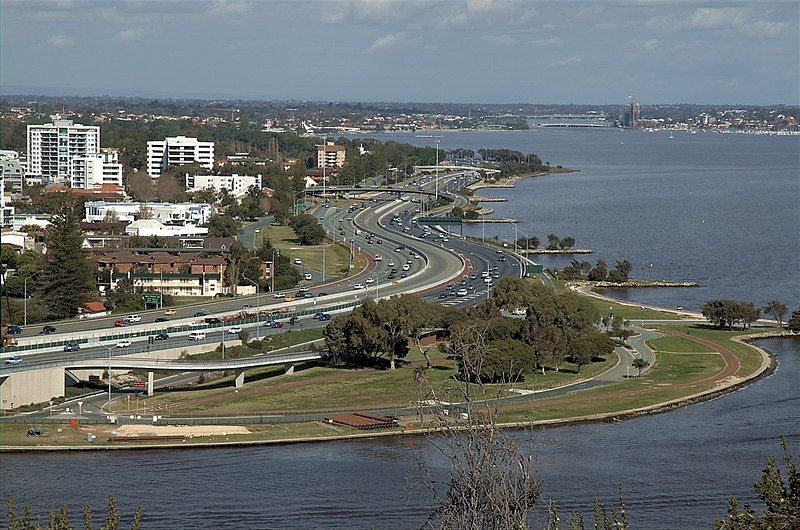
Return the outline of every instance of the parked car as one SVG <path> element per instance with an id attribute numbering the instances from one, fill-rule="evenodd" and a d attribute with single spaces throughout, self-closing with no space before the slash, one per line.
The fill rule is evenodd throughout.
<path id="1" fill-rule="evenodd" d="M 172 316 L 176 315 L 177 312 L 176 309 L 168 309 L 164 310 L 164 315 L 167 316 Z"/>
<path id="2" fill-rule="evenodd" d="M 239 326 L 231 326 L 227 331 L 228 334 L 237 334 L 243 331 L 243 328 Z"/>
<path id="3" fill-rule="evenodd" d="M 47 335 L 48 334 L 55 333 L 56 329 L 54 326 L 50 325 L 45 325 L 39 333 L 39 334 L 43 334 Z"/>
<path id="4" fill-rule="evenodd" d="M 115 345 L 116 348 L 126 348 L 131 346 L 131 341 L 126 339 L 117 342 Z"/>
<path id="5" fill-rule="evenodd" d="M 7 327 L 7 333 L 10 334 L 20 334 L 22 333 L 22 329 L 20 326 L 16 325 L 11 325 Z"/>
<path id="6" fill-rule="evenodd" d="M 22 364 L 23 360 L 21 356 L 14 356 L 10 357 L 5 360 L 5 364 L 14 365 Z"/>
<path id="7" fill-rule="evenodd" d="M 169 336 L 167 333 L 161 332 L 163 333 L 159 333 L 154 336 L 154 340 L 165 340 L 169 338 Z"/>
<path id="8" fill-rule="evenodd" d="M 69 343 L 64 346 L 63 349 L 64 352 L 71 352 L 80 350 L 80 345 L 76 343 Z"/>

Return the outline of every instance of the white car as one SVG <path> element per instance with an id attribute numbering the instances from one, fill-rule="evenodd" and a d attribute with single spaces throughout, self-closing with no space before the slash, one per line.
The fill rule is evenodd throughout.
<path id="1" fill-rule="evenodd" d="M 402 267 L 403 272 L 404 271 L 408 271 L 410 270 L 410 266 L 408 264 L 404 264 Z"/>
<path id="2" fill-rule="evenodd" d="M 236 334 L 240 333 L 243 329 L 242 327 L 238 326 L 232 326 L 234 327 L 230 327 L 227 332 L 229 334 Z"/>
<path id="3" fill-rule="evenodd" d="M 367 279 L 366 279 L 365 283 L 368 285 L 375 283 L 375 279 L 371 277 Z"/>
<path id="4" fill-rule="evenodd" d="M 305 273 L 304 276 L 304 280 L 309 281 L 311 281 L 313 278 L 311 273 Z"/>
<path id="5" fill-rule="evenodd" d="M 133 315 L 124 316 L 123 321 L 127 323 L 138 323 L 142 320 L 140 315 L 135 314 Z"/>
<path id="6" fill-rule="evenodd" d="M 388 264 L 389 267 L 395 267 L 395 262 L 391 261 Z"/>
<path id="7" fill-rule="evenodd" d="M 360 283 L 357 283 L 353 284 L 353 289 L 355 290 L 359 290 L 364 289 L 364 285 Z"/>
<path id="8" fill-rule="evenodd" d="M 299 258 L 294 258 L 293 263 L 296 265 L 302 265 L 302 260 Z"/>
<path id="9" fill-rule="evenodd" d="M 285 298 L 285 293 L 279 292 L 273 295 L 274 298 L 279 299 Z"/>
<path id="10" fill-rule="evenodd" d="M 13 365 L 17 365 L 22 363 L 23 361 L 22 357 L 18 356 L 14 356 L 5 360 L 5 364 Z"/>
<path id="11" fill-rule="evenodd" d="M 461 288 L 463 289 L 459 289 L 456 293 L 456 295 L 462 297 L 467 295 L 467 289 Z"/>
<path id="12" fill-rule="evenodd" d="M 115 345 L 116 348 L 126 348 L 131 346 L 131 341 L 129 340 L 119 340 Z"/>
<path id="13" fill-rule="evenodd" d="M 441 240 L 444 242 L 449 242 L 449 238 L 447 237 L 445 237 Z"/>

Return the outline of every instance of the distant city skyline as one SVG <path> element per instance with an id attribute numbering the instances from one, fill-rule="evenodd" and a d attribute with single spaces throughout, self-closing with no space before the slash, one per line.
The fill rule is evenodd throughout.
<path id="1" fill-rule="evenodd" d="M 3 94 L 86 95 L 277 100 L 593 104 L 624 104 L 627 95 L 636 95 L 640 103 L 799 104 L 798 52 L 800 8 L 798 2 L 583 2 L 577 3 L 471 0 L 279 2 L 237 0 L 157 1 L 135 0 L 106 1 L 2 0 L 0 7 L 0 75 Z"/>

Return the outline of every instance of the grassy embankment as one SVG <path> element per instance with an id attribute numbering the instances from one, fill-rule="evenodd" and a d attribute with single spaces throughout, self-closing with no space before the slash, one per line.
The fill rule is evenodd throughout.
<path id="1" fill-rule="evenodd" d="M 274 247 L 279 250 L 282 254 L 291 258 L 300 258 L 305 268 L 322 273 L 323 265 L 323 247 L 325 250 L 325 271 L 326 279 L 344 275 L 349 264 L 349 253 L 347 249 L 326 239 L 322 244 L 307 246 L 300 245 L 296 239 L 296 235 L 290 226 L 274 226 L 270 225 L 262 228 L 256 236 L 256 246 L 260 247 L 263 238 L 268 237 Z M 362 254 L 356 253 L 353 271 L 358 273 L 366 264 L 366 259 Z"/>

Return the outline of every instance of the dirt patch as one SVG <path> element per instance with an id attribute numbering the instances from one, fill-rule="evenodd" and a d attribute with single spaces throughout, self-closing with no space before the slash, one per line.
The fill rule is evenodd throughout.
<path id="1" fill-rule="evenodd" d="M 252 434 L 249 430 L 242 426 L 195 425 L 188 426 L 155 425 L 133 424 L 127 424 L 119 427 L 111 433 L 114 436 L 175 436 L 175 435 L 188 437 L 201 436 L 224 436 L 231 435 Z"/>

